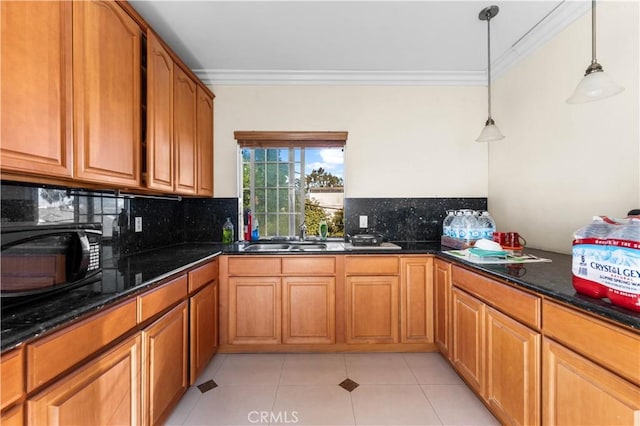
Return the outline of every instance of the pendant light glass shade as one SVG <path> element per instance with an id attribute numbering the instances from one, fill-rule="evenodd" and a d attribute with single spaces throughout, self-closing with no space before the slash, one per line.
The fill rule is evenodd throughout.
<path id="1" fill-rule="evenodd" d="M 488 79 L 487 89 L 488 95 L 488 118 L 485 125 L 475 142 L 489 142 L 504 139 L 505 137 L 496 125 L 491 115 L 491 66 L 490 43 L 490 20 L 498 14 L 499 10 L 498 6 L 492 5 L 481 10 L 478 17 L 480 20 L 487 21 L 487 43 L 488 65 L 488 71 L 487 75 Z"/>
<path id="2" fill-rule="evenodd" d="M 610 97 L 622 92 L 624 88 L 618 85 L 609 78 L 609 76 L 602 71 L 597 71 L 585 75 L 576 88 L 572 96 L 565 101 L 570 104 L 591 102 Z"/>
<path id="3" fill-rule="evenodd" d="M 596 61 L 596 1 L 592 0 L 592 59 L 590 64 L 586 70 L 583 78 L 578 85 L 571 97 L 565 101 L 570 104 L 583 103 L 604 99 L 615 95 L 623 91 L 623 87 L 619 86 L 610 79 L 604 72 L 603 67 Z"/>
<path id="4" fill-rule="evenodd" d="M 493 120 L 488 120 L 485 126 L 476 140 L 478 142 L 488 142 L 500 140 L 506 138 L 501 132 Z"/>

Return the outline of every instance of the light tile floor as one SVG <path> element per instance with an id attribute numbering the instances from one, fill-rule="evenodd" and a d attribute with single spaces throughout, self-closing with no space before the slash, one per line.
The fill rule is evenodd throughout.
<path id="1" fill-rule="evenodd" d="M 197 385 L 213 379 L 218 386 L 203 393 L 195 385 L 189 389 L 165 424 L 194 426 L 209 425 L 478 425 L 498 425 L 499 423 L 464 383 L 439 353 L 347 353 L 342 354 L 217 354 L 196 383 Z M 347 377 L 359 384 L 351 393 L 337 385 Z"/>

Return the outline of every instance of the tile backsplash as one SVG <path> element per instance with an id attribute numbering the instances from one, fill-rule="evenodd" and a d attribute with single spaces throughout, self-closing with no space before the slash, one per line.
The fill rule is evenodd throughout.
<path id="1" fill-rule="evenodd" d="M 235 227 L 235 238 L 239 239 L 238 220 L 238 198 L 190 198 L 118 195 L 111 192 L 90 191 L 16 183 L 3 181 L 0 190 L 1 223 L 36 224 L 74 222 L 88 223 L 95 222 L 102 223 L 105 242 L 114 248 L 114 253 L 129 254 L 184 242 L 221 242 L 222 226 L 228 216 Z M 447 209 L 468 208 L 478 210 L 487 210 L 487 199 L 480 197 L 461 198 L 345 198 L 345 235 L 363 232 L 359 225 L 359 215 L 368 216 L 367 232 L 379 232 L 389 241 L 436 241 L 440 239 L 443 221 Z M 135 217 L 142 217 L 142 232 L 135 233 Z"/>
<path id="2" fill-rule="evenodd" d="M 367 231 L 381 233 L 388 241 L 439 241 L 442 233 L 442 223 L 446 215 L 446 210 L 467 208 L 477 210 L 487 210 L 487 198 L 481 197 L 466 197 L 462 198 L 345 198 L 345 234 L 353 235 L 365 231 L 359 227 L 359 216 L 364 215 L 368 217 L 368 224 Z"/>
<path id="3" fill-rule="evenodd" d="M 118 195 L 111 192 L 90 191 L 7 182 L 3 181 L 0 187 L 0 207 L 2 224 L 12 223 L 28 225 L 75 222 L 84 223 L 102 223 L 104 242 L 114 248 L 114 253 L 129 254 L 184 242 L 221 242 L 221 229 L 226 217 L 230 216 L 237 228 L 238 202 L 236 198 L 213 198 L 192 199 L 173 197 L 167 197 Z M 142 217 L 142 232 L 135 232 L 135 217 Z"/>

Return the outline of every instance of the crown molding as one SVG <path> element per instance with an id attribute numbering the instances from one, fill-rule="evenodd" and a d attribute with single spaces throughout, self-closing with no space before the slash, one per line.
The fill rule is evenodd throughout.
<path id="1" fill-rule="evenodd" d="M 347 71 L 325 70 L 300 71 L 296 70 L 239 70 L 229 69 L 194 69 L 195 74 L 207 85 L 298 85 L 401 86 L 486 86 L 486 70 L 472 71 Z M 565 0 L 502 55 L 493 62 L 494 80 L 498 78 L 514 65 L 554 37 L 590 9 L 591 5 L 589 1 L 581 0 Z"/>
<path id="2" fill-rule="evenodd" d="M 535 26 L 523 37 L 519 40 L 506 52 L 495 60 L 492 64 L 494 79 L 498 78 L 518 62 L 532 53 L 540 47 L 556 36 L 591 9 L 591 2 L 583 0 L 565 0 L 554 10 Z"/>
<path id="3" fill-rule="evenodd" d="M 305 71 L 283 70 L 213 70 L 197 69 L 193 71 L 205 84 L 216 85 L 333 85 L 416 86 L 428 85 L 447 86 L 474 86 L 483 84 L 486 80 L 484 71 L 445 72 L 423 71 L 338 71 L 326 70 Z"/>

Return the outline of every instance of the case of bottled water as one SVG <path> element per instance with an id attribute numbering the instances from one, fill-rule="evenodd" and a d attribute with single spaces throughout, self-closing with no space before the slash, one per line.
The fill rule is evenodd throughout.
<path id="1" fill-rule="evenodd" d="M 612 219 L 605 216 L 595 216 L 591 224 L 582 227 L 574 233 L 572 263 L 573 285 L 577 292 L 594 298 L 608 298 L 612 304 L 618 305 L 628 309 L 640 312 L 640 218 Z"/>

